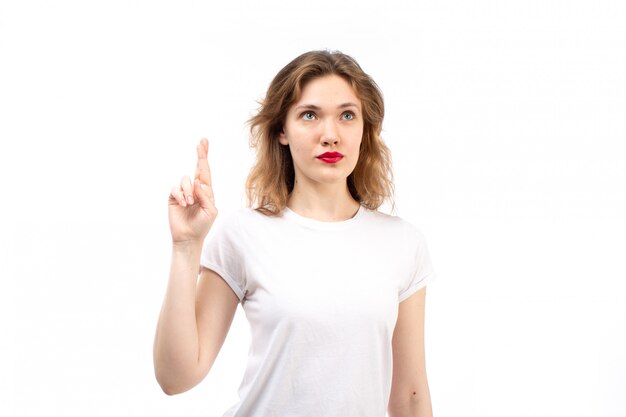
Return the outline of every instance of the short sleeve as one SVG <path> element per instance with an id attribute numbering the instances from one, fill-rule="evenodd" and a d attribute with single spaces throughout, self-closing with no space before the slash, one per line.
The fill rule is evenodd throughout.
<path id="1" fill-rule="evenodd" d="M 200 265 L 212 270 L 221 276 L 224 281 L 229 285 L 238 297 L 241 302 L 245 295 L 246 281 L 240 229 L 239 217 L 235 214 L 232 214 L 214 226 L 205 240 L 201 254 Z"/>
<path id="2" fill-rule="evenodd" d="M 434 280 L 437 276 L 432 265 L 428 248 L 426 241 L 421 231 L 411 225 L 407 225 L 407 242 L 408 256 L 411 266 L 406 278 L 400 290 L 398 302 L 401 302 Z"/>

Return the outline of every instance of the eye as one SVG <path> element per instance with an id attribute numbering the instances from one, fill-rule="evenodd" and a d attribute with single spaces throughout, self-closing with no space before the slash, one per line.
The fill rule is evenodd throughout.
<path id="1" fill-rule="evenodd" d="M 314 113 L 310 111 L 307 111 L 303 113 L 302 112 L 301 117 L 305 120 L 312 120 L 315 118 L 315 114 Z"/>
<path id="2" fill-rule="evenodd" d="M 342 114 L 342 119 L 345 120 L 353 120 L 355 117 L 354 113 L 349 111 Z"/>

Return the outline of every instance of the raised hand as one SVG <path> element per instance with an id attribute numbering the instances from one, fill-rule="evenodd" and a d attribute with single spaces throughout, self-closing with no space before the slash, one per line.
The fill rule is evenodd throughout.
<path id="1" fill-rule="evenodd" d="M 179 186 L 174 186 L 171 191 L 168 202 L 168 215 L 173 244 L 198 243 L 202 242 L 208 233 L 217 215 L 217 210 L 214 203 L 214 197 L 211 182 L 211 175 L 208 160 L 208 140 L 203 138 L 197 148 L 197 164 L 193 183 L 187 175 L 183 177 Z"/>

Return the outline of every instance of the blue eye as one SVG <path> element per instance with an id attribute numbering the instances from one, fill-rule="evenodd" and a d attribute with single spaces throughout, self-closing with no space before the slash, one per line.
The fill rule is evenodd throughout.
<path id="1" fill-rule="evenodd" d="M 313 120 L 315 116 L 313 112 L 307 111 L 302 114 L 301 117 L 306 120 Z"/>
<path id="2" fill-rule="evenodd" d="M 354 114 L 351 112 L 347 112 L 343 114 L 342 117 L 345 120 L 353 120 L 354 118 Z"/>

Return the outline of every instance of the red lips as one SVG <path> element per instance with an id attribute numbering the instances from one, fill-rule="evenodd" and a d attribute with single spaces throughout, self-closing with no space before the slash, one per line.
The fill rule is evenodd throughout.
<path id="1" fill-rule="evenodd" d="M 332 164 L 337 162 L 343 158 L 343 154 L 336 152 L 327 152 L 317 156 L 317 158 L 326 163 L 328 163 Z"/>

